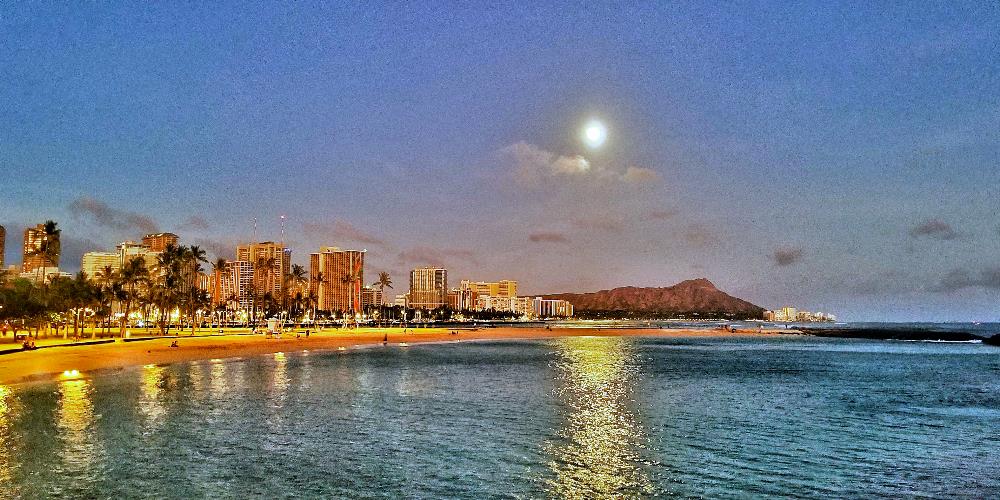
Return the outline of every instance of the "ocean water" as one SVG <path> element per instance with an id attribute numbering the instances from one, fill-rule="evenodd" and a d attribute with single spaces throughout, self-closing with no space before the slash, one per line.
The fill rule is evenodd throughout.
<path id="1" fill-rule="evenodd" d="M 499 498 L 684 496 L 722 498 L 785 496 L 825 498 L 864 497 L 999 497 L 1000 488 L 1000 348 L 980 345 L 780 337 L 763 339 L 663 339 L 576 337 L 522 342 L 478 342 L 299 353 L 143 367 L 84 375 L 82 379 L 0 388 L 0 498 L 269 498 L 280 497 Z"/>

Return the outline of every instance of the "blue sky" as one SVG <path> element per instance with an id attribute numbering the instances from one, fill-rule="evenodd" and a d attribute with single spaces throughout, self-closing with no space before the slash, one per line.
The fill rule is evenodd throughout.
<path id="1" fill-rule="evenodd" d="M 443 263 L 454 279 L 518 279 L 524 292 L 586 291 L 625 285 L 661 286 L 704 275 L 724 290 L 769 308 L 789 304 L 860 320 L 1000 320 L 1000 60 L 1000 6 L 974 3 L 678 3 L 630 7 L 617 3 L 530 3 L 346 6 L 321 4 L 4 5 L 0 12 L 0 223 L 8 228 L 7 262 L 15 262 L 23 226 L 53 218 L 65 229 L 65 268 L 75 269 L 82 251 L 107 248 L 152 228 L 172 231 L 223 256 L 252 233 L 252 218 L 258 217 L 260 238 L 278 239 L 278 216 L 287 215 L 286 237 L 299 263 L 322 244 L 369 249 L 369 274 L 388 269 L 401 289 L 409 267 Z M 589 118 L 602 119 L 610 132 L 605 148 L 590 150 L 580 141 L 580 129 Z"/>

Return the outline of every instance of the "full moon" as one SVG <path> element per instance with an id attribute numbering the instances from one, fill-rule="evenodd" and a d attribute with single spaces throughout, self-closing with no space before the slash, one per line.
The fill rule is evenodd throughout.
<path id="1" fill-rule="evenodd" d="M 598 148 L 603 145 L 607 137 L 607 130 L 603 123 L 597 120 L 592 120 L 585 125 L 583 132 L 583 141 L 591 148 Z"/>

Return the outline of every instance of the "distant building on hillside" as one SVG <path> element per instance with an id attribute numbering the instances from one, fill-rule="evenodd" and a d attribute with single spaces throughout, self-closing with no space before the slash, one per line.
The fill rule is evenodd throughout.
<path id="1" fill-rule="evenodd" d="M 409 295 L 407 307 L 415 309 L 434 309 L 447 305 L 447 270 L 442 268 L 425 267 L 413 269 L 410 274 L 410 280 Z"/>
<path id="2" fill-rule="evenodd" d="M 142 244 L 146 246 L 152 252 L 163 252 L 168 245 L 177 246 L 179 239 L 177 235 L 172 233 L 158 233 L 154 234 L 147 234 L 142 239 Z"/>
<path id="3" fill-rule="evenodd" d="M 777 322 L 831 322 L 836 321 L 836 316 L 832 314 L 820 312 L 813 313 L 808 311 L 798 311 L 796 308 L 787 306 L 777 310 L 765 310 L 763 316 L 764 321 Z"/>

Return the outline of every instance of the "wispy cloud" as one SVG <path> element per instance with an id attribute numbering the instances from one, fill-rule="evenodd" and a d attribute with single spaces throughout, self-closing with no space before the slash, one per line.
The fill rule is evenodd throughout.
<path id="1" fill-rule="evenodd" d="M 113 208 L 101 201 L 90 197 L 80 197 L 70 203 L 68 208 L 73 215 L 80 218 L 89 219 L 102 227 L 120 230 L 137 230 L 147 233 L 154 233 L 159 231 L 158 226 L 152 218 L 148 216 L 123 210 Z"/>
<path id="2" fill-rule="evenodd" d="M 648 214 L 649 219 L 658 220 L 664 220 L 669 219 L 674 217 L 678 214 L 678 210 L 653 210 Z"/>
<path id="3" fill-rule="evenodd" d="M 930 219 L 912 228 L 909 232 L 910 236 L 914 238 L 926 237 L 941 240 L 951 240 L 957 238 L 958 234 L 951 225 L 938 219 Z"/>
<path id="4" fill-rule="evenodd" d="M 966 269 L 955 269 L 946 274 L 935 289 L 935 291 L 944 292 L 952 292 L 968 288 L 982 288 L 994 290 L 1000 290 L 1000 267 L 988 267 L 974 273 Z"/>
<path id="5" fill-rule="evenodd" d="M 618 219 L 613 217 L 595 216 L 597 217 L 578 218 L 571 221 L 572 225 L 579 229 L 592 232 L 596 231 L 616 233 L 622 232 L 624 228 L 624 223 Z"/>
<path id="6" fill-rule="evenodd" d="M 239 243 L 234 240 L 227 240 L 208 238 L 194 238 L 192 241 L 198 246 L 205 249 L 207 253 L 217 258 L 224 258 L 228 260 L 235 258 L 235 251 L 236 247 Z"/>
<path id="7" fill-rule="evenodd" d="M 641 167 L 629 166 L 621 177 L 623 181 L 634 184 L 650 184 L 659 182 L 660 178 L 659 174 L 653 169 Z"/>
<path id="8" fill-rule="evenodd" d="M 441 249 L 432 247 L 418 246 L 399 252 L 397 256 L 397 261 L 399 265 L 416 265 L 445 266 L 452 260 L 460 260 L 475 263 L 476 261 L 474 254 L 471 250 L 463 249 Z"/>
<path id="9" fill-rule="evenodd" d="M 357 243 L 382 246 L 386 245 L 386 241 L 343 220 L 337 219 L 332 224 L 320 223 L 307 223 L 302 225 L 306 232 L 316 234 L 336 241 L 341 240 Z"/>
<path id="10" fill-rule="evenodd" d="M 536 243 L 568 243 L 570 240 L 565 234 L 556 232 L 536 232 L 538 233 L 533 233 L 528 236 L 528 241 Z"/>
<path id="11" fill-rule="evenodd" d="M 698 248 L 706 248 L 718 242 L 719 238 L 715 231 L 705 225 L 697 223 L 694 223 L 687 226 L 682 233 L 684 240 L 689 244 Z"/>
<path id="12" fill-rule="evenodd" d="M 803 250 L 800 248 L 789 248 L 780 248 L 774 251 L 772 258 L 777 266 L 790 266 L 800 261 L 803 256 Z"/>
<path id="13" fill-rule="evenodd" d="M 500 153 L 512 161 L 514 177 L 523 185 L 534 186 L 544 179 L 551 178 L 574 179 L 592 179 L 636 185 L 650 184 L 659 182 L 659 174 L 653 169 L 635 166 L 629 166 L 623 170 L 610 168 L 595 164 L 582 155 L 562 155 L 551 152 L 532 144 L 522 141 L 501 149 Z"/>
<path id="14" fill-rule="evenodd" d="M 204 217 L 197 215 L 193 215 L 180 225 L 178 229 L 199 230 L 206 230 L 210 228 L 210 224 L 208 222 Z"/>

